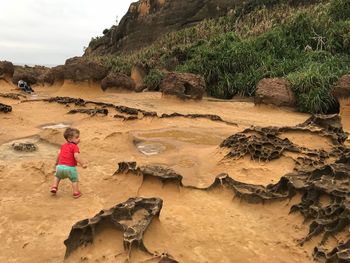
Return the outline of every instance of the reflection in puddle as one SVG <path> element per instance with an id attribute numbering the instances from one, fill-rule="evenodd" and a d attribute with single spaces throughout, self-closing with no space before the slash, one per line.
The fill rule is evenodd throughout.
<path id="1" fill-rule="evenodd" d="M 142 153 L 148 156 L 156 155 L 161 153 L 165 151 L 166 150 L 166 146 L 161 143 L 157 142 L 143 142 L 136 144 L 137 149 Z"/>
<path id="2" fill-rule="evenodd" d="M 70 127 L 70 125 L 63 123 L 59 123 L 55 124 L 48 124 L 40 127 L 43 129 L 63 129 L 69 127 Z"/>
<path id="3" fill-rule="evenodd" d="M 16 140 L 0 145 L 0 159 L 3 160 L 27 159 L 37 158 L 44 159 L 51 159 L 55 157 L 59 148 L 56 146 L 47 142 L 39 139 L 41 138 L 37 137 L 32 137 Z M 21 144 L 26 144 L 31 145 L 31 144 L 35 145 L 36 149 L 35 151 L 19 151 L 14 149 L 13 145 L 18 145 Z"/>

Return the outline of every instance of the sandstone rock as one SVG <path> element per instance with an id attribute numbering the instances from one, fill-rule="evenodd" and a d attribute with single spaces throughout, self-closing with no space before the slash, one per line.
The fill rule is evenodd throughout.
<path id="1" fill-rule="evenodd" d="M 12 107 L 8 105 L 0 103 L 0 112 L 8 113 L 12 111 Z"/>
<path id="2" fill-rule="evenodd" d="M 75 81 L 89 81 L 87 80 L 97 81 L 101 80 L 107 76 L 108 70 L 107 68 L 101 65 L 96 62 L 87 60 L 83 58 L 79 57 L 72 57 L 74 58 L 67 59 L 65 64 L 64 67 L 64 77 L 65 79 L 69 79 Z"/>
<path id="3" fill-rule="evenodd" d="M 37 66 L 31 67 L 27 66 L 21 67 L 23 66 L 15 66 L 15 70 L 13 75 L 12 82 L 15 84 L 17 84 L 19 80 L 22 80 L 26 82 L 30 85 L 40 83 L 44 83 L 45 78 L 44 75 L 49 73 L 50 69 L 50 68 L 42 66 Z"/>
<path id="4" fill-rule="evenodd" d="M 272 104 L 278 106 L 284 106 L 295 107 L 295 99 L 294 94 L 290 86 L 290 83 L 286 80 L 278 78 L 265 78 L 260 81 L 257 85 L 256 94 L 254 100 L 255 104 Z"/>
<path id="5" fill-rule="evenodd" d="M 0 61 L 0 78 L 2 78 L 6 76 L 11 77 L 13 76 L 14 72 L 14 67 L 12 63 L 7 61 Z"/>
<path id="6" fill-rule="evenodd" d="M 101 85 L 102 90 L 106 90 L 108 88 L 119 88 L 128 90 L 133 91 L 135 90 L 135 82 L 128 76 L 124 74 L 120 73 L 111 72 L 102 80 Z"/>
<path id="7" fill-rule="evenodd" d="M 13 143 L 12 145 L 13 149 L 17 151 L 28 152 L 33 152 L 37 150 L 38 149 L 37 145 L 36 145 L 32 143 Z"/>
<path id="8" fill-rule="evenodd" d="M 144 78 L 146 77 L 150 70 L 148 65 L 144 65 L 144 64 L 139 63 L 135 65 L 134 65 L 131 70 L 131 79 L 135 82 L 136 88 L 135 86 L 136 91 L 141 91 L 146 88 L 144 84 Z"/>
<path id="9" fill-rule="evenodd" d="M 347 74 L 342 77 L 336 82 L 333 93 L 335 97 L 340 98 L 346 98 L 350 97 L 350 74 Z"/>
<path id="10" fill-rule="evenodd" d="M 170 95 L 174 95 L 182 99 L 202 99 L 203 96 L 206 90 L 205 82 L 203 77 L 201 76 L 189 73 L 178 73 L 172 72 L 167 74 L 161 82 L 160 86 L 160 90 L 163 94 Z"/>

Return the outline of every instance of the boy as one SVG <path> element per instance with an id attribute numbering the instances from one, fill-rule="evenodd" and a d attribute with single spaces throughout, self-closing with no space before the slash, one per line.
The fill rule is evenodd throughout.
<path id="1" fill-rule="evenodd" d="M 80 141 L 80 130 L 72 128 L 67 128 L 64 133 L 64 138 L 66 139 L 66 143 L 61 146 L 59 153 L 57 157 L 55 167 L 56 165 L 56 171 L 53 185 L 51 188 L 51 193 L 56 194 L 58 189 L 59 184 L 61 179 L 69 178 L 72 183 L 73 193 L 73 198 L 78 198 L 83 194 L 79 190 L 78 181 L 79 181 L 77 172 L 76 167 L 78 163 L 84 168 L 88 168 L 87 167 L 86 163 L 81 159 L 79 155 L 80 151 L 78 145 Z"/>

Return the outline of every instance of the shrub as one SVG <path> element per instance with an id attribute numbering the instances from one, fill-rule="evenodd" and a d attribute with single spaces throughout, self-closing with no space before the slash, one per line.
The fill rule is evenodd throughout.
<path id="1" fill-rule="evenodd" d="M 343 20 L 349 20 L 350 18 L 350 1 L 348 0 L 332 0 L 330 5 L 329 12 L 330 16 L 336 21 Z"/>
<path id="2" fill-rule="evenodd" d="M 336 22 L 333 26 L 329 28 L 328 35 L 327 47 L 331 52 L 336 53 L 340 53 L 342 52 L 350 54 L 350 20 L 346 20 L 348 21 L 342 21 Z"/>
<path id="3" fill-rule="evenodd" d="M 151 90 L 158 90 L 161 82 L 164 77 L 164 73 L 157 69 L 151 69 L 149 73 L 144 79 L 144 83 L 150 91 Z"/>

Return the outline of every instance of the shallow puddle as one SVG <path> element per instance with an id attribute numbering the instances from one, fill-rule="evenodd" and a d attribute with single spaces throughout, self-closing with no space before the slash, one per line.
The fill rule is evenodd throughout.
<path id="1" fill-rule="evenodd" d="M 136 144 L 136 148 L 143 154 L 148 156 L 157 155 L 165 151 L 167 148 L 165 145 L 159 142 L 141 142 Z"/>
<path id="2" fill-rule="evenodd" d="M 46 124 L 41 126 L 42 129 L 62 129 L 70 127 L 70 125 L 65 123 L 56 123 L 51 124 Z"/>

